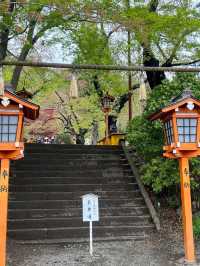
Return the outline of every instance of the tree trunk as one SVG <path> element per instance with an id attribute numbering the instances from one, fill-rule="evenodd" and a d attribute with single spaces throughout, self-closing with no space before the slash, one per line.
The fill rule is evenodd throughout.
<path id="1" fill-rule="evenodd" d="M 16 66 L 13 72 L 12 79 L 11 78 L 11 83 L 13 90 L 16 90 L 19 82 L 20 77 L 23 67 L 24 66 Z M 18 61 L 24 61 L 26 58 L 30 50 L 30 48 L 26 46 L 24 46 L 18 59 Z"/>
<path id="2" fill-rule="evenodd" d="M 4 60 L 6 56 L 7 52 L 8 39 L 9 33 L 9 29 L 6 29 L 1 32 L 0 33 L 0 61 Z"/>
<path id="3" fill-rule="evenodd" d="M 162 82 L 166 77 L 164 72 L 150 71 L 146 71 L 147 79 L 149 83 L 151 89 L 153 89 L 157 86 L 161 84 Z M 151 50 L 151 48 L 143 46 L 143 62 L 144 66 L 155 67 L 159 67 L 159 61 L 160 60 L 156 59 Z"/>
<path id="4" fill-rule="evenodd" d="M 4 25 L 3 28 L 0 33 L 0 61 L 4 60 L 7 54 L 7 49 L 9 38 L 9 27 L 4 26 L 6 25 L 6 16 L 8 16 L 8 14 L 3 14 L 2 25 Z M 12 0 L 9 2 L 8 9 L 8 13 L 12 13 L 14 9 L 15 2 L 16 1 Z"/>
<path id="5" fill-rule="evenodd" d="M 37 22 L 37 18 L 33 18 L 30 22 L 29 25 L 29 29 L 27 34 L 27 38 L 25 43 L 21 51 L 18 61 L 23 61 L 26 59 L 29 52 L 37 41 L 41 35 L 37 34 L 34 37 L 34 31 L 36 27 Z M 20 76 L 23 68 L 23 66 L 16 66 L 13 72 L 11 83 L 14 90 L 16 90 L 18 85 Z M 41 12 L 42 8 L 42 6 L 40 6 L 37 10 L 38 14 Z"/>

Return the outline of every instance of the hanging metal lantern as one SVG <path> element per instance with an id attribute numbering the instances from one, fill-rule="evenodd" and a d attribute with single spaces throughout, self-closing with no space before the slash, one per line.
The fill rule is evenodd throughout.
<path id="1" fill-rule="evenodd" d="M 103 96 L 101 100 L 103 112 L 110 112 L 110 111 L 112 107 L 112 103 L 113 103 L 115 98 L 112 96 L 108 94 L 108 92 L 104 95 L 106 96 Z"/>
<path id="2" fill-rule="evenodd" d="M 140 111 L 142 114 L 146 105 L 147 93 L 147 91 L 146 84 L 145 84 L 143 76 L 141 76 L 140 80 L 139 95 L 139 97 Z"/>
<path id="3" fill-rule="evenodd" d="M 4 93 L 4 86 L 3 73 L 3 69 L 1 65 L 0 67 L 0 95 L 3 95 Z"/>
<path id="4" fill-rule="evenodd" d="M 76 73 L 72 73 L 71 83 L 70 86 L 69 97 L 72 98 L 77 98 L 79 97 L 78 90 L 78 85 L 77 78 L 75 74 Z"/>

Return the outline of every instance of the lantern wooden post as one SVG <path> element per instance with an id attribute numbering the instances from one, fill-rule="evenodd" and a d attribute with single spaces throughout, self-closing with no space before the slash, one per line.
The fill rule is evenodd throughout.
<path id="1" fill-rule="evenodd" d="M 163 156 L 171 159 L 177 159 L 179 162 L 180 179 L 181 189 L 182 215 L 185 258 L 186 263 L 194 263 L 196 259 L 195 256 L 195 251 L 193 233 L 192 213 L 191 194 L 189 171 L 189 166 L 188 159 L 200 156 L 200 100 L 194 97 L 189 89 L 185 89 L 182 93 L 173 99 L 171 101 L 168 106 L 164 107 L 160 110 L 148 118 L 152 121 L 160 119 L 163 123 L 166 140 L 163 149 L 164 151 Z"/>
<path id="2" fill-rule="evenodd" d="M 2 159 L 1 162 L 1 166 L 0 185 L 0 265 L 2 266 L 6 265 L 6 245 L 7 227 L 7 222 L 8 202 L 8 193 L 9 173 L 9 168 L 10 160 L 8 159 Z"/>
<path id="3" fill-rule="evenodd" d="M 17 160 L 23 158 L 24 145 L 22 137 L 23 135 L 23 118 L 25 117 L 34 120 L 39 116 L 39 106 L 29 102 L 19 97 L 15 94 L 5 89 L 2 96 L 0 94 L 0 116 L 1 120 L 0 129 L 0 156 L 1 160 L 0 181 L 0 266 L 6 266 L 6 247 L 7 225 L 8 203 L 9 181 L 9 170 L 10 160 Z M 6 127 L 6 131 L 4 132 L 2 127 Z"/>
<path id="4" fill-rule="evenodd" d="M 179 165 L 181 182 L 181 191 L 182 211 L 183 228 L 184 234 L 184 241 L 185 257 L 186 261 L 191 262 L 195 262 L 195 252 L 193 234 L 192 214 L 191 201 L 190 182 L 189 171 L 189 167 L 188 158 L 179 158 Z"/>

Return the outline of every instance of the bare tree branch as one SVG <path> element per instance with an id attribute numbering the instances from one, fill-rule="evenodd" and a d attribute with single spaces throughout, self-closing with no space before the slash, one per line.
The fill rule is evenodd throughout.
<path id="1" fill-rule="evenodd" d="M 157 41 L 156 45 L 161 54 L 165 60 L 167 60 L 167 56 L 165 54 L 163 50 Z"/>
<path id="2" fill-rule="evenodd" d="M 200 59 L 195 60 L 190 62 L 187 62 L 175 63 L 170 66 L 177 66 L 186 65 L 190 65 L 200 62 Z"/>
<path id="3" fill-rule="evenodd" d="M 64 101 L 57 91 L 55 91 L 56 96 L 58 97 L 62 104 L 63 102 L 64 104 Z"/>

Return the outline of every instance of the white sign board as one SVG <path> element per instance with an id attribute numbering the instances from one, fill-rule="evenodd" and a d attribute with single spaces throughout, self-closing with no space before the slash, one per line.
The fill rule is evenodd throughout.
<path id="1" fill-rule="evenodd" d="M 82 195 L 83 212 L 83 220 L 84 222 L 99 221 L 99 211 L 98 200 L 98 196 L 93 194 L 87 194 L 83 196 Z"/>

